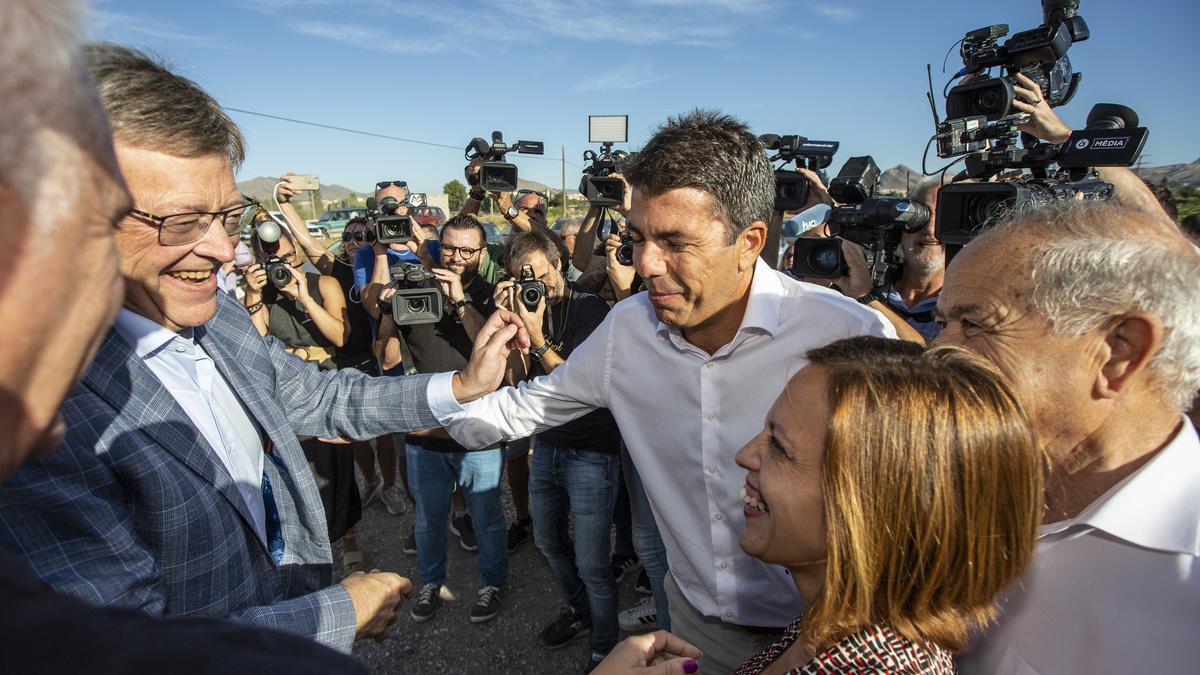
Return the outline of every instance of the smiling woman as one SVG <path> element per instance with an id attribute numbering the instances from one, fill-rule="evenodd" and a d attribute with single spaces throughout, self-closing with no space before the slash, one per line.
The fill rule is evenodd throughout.
<path id="1" fill-rule="evenodd" d="M 867 337 L 844 340 L 808 353 L 810 364 L 797 373 L 769 413 L 764 430 L 738 453 L 738 463 L 749 471 L 744 492 L 746 523 L 740 542 L 748 554 L 788 567 L 806 603 L 804 615 L 792 624 L 782 639 L 739 669 L 738 674 L 766 672 L 831 672 L 852 664 L 891 664 L 880 672 L 953 673 L 950 653 L 965 648 L 968 633 L 994 618 L 993 596 L 1019 576 L 1031 558 L 1042 506 L 1042 458 L 1028 422 L 995 369 L 961 349 L 925 349 L 909 343 Z M 911 664 L 912 670 L 896 670 L 897 664 Z"/>

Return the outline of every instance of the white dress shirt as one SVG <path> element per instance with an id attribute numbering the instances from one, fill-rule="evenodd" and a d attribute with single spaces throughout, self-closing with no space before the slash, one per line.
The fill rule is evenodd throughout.
<path id="1" fill-rule="evenodd" d="M 464 413 L 443 418 L 451 435 L 467 448 L 479 448 L 556 427 L 601 406 L 611 409 L 643 483 L 665 544 L 672 575 L 686 598 L 703 614 L 739 625 L 785 627 L 802 612 L 802 602 L 793 582 L 782 567 L 765 564 L 743 553 L 738 537 L 744 523 L 743 502 L 738 495 L 747 473 L 734 462 L 735 453 L 763 428 L 766 414 L 792 375 L 805 364 L 805 351 L 848 336 L 869 335 L 896 337 L 893 329 L 878 313 L 825 288 L 800 282 L 773 270 L 760 260 L 757 264 L 743 321 L 732 341 L 711 355 L 685 341 L 679 330 L 659 322 L 645 293 L 618 302 L 598 329 L 549 375 L 495 392 L 467 406 Z"/>
<path id="2" fill-rule="evenodd" d="M 1001 598 L 1001 618 L 959 663 L 962 673 L 1066 675 L 1108 673 L 1200 673 L 1195 649 L 1200 642 L 1200 441 L 1192 424 L 1184 418 L 1179 432 L 1155 457 L 1091 504 L 1075 518 L 1042 526 L 1034 558 L 1022 581 Z"/>
<path id="3" fill-rule="evenodd" d="M 243 405 L 217 370 L 213 361 L 196 342 L 190 331 L 185 335 L 174 332 L 127 309 L 121 309 L 114 328 L 124 338 L 181 407 L 214 451 L 230 475 L 252 518 L 256 534 L 266 544 L 265 509 L 261 484 L 263 472 L 263 444 L 257 429 Z"/>

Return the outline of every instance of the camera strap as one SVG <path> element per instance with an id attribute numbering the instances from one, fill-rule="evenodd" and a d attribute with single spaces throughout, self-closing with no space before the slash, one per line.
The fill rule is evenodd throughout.
<path id="1" fill-rule="evenodd" d="M 564 289 L 564 297 L 562 302 L 563 310 L 557 328 L 555 328 L 554 311 L 548 312 L 547 320 L 549 321 L 552 335 L 548 340 L 553 350 L 561 356 L 561 351 L 563 347 L 563 335 L 569 318 L 569 314 L 574 294 L 568 285 Z"/>

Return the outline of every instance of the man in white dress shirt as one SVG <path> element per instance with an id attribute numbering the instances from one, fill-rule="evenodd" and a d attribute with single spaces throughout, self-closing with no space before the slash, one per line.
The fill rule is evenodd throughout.
<path id="1" fill-rule="evenodd" d="M 742 122 L 716 113 L 698 111 L 670 121 L 649 141 L 626 176 L 633 189 L 627 228 L 634 239 L 634 263 L 648 290 L 617 304 L 597 330 L 551 375 L 488 395 L 446 421 L 449 432 L 466 447 L 481 447 L 556 427 L 599 407 L 611 409 L 642 480 L 665 543 L 671 572 L 666 583 L 673 632 L 702 650 L 705 671 L 730 672 L 766 645 L 802 611 L 800 596 L 782 568 L 766 565 L 746 555 L 737 543 L 745 506 L 739 494 L 746 473 L 734 463 L 735 452 L 761 429 L 767 411 L 792 374 L 804 365 L 805 351 L 856 334 L 894 337 L 894 331 L 880 315 L 832 291 L 793 280 L 759 260 L 774 199 L 774 175 L 761 145 Z"/>
<path id="2" fill-rule="evenodd" d="M 962 672 L 1059 675 L 1103 673 L 1176 673 L 1196 671 L 1195 646 L 1200 626 L 1200 448 L 1195 427 L 1183 416 L 1200 384 L 1200 256 L 1172 225 L 1154 214 L 1114 205 L 1071 202 L 1060 208 L 1032 213 L 982 235 L 964 249 L 950 265 L 938 309 L 944 327 L 938 342 L 965 346 L 989 358 L 1006 371 L 1046 447 L 1052 465 L 1047 483 L 1047 508 L 1034 559 L 1023 580 L 1000 599 L 1001 616 L 960 663 Z"/>

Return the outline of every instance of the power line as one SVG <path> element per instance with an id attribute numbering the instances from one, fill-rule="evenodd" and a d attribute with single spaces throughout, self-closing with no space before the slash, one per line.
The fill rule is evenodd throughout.
<path id="1" fill-rule="evenodd" d="M 415 144 L 458 150 L 463 147 L 440 143 L 359 130 L 265 113 L 225 106 L 224 110 L 281 121 L 338 131 L 359 135 Z M 558 162 L 561 160 L 550 157 L 532 155 L 528 158 L 540 160 Z M 568 161 L 566 163 L 582 170 L 582 166 Z"/>

